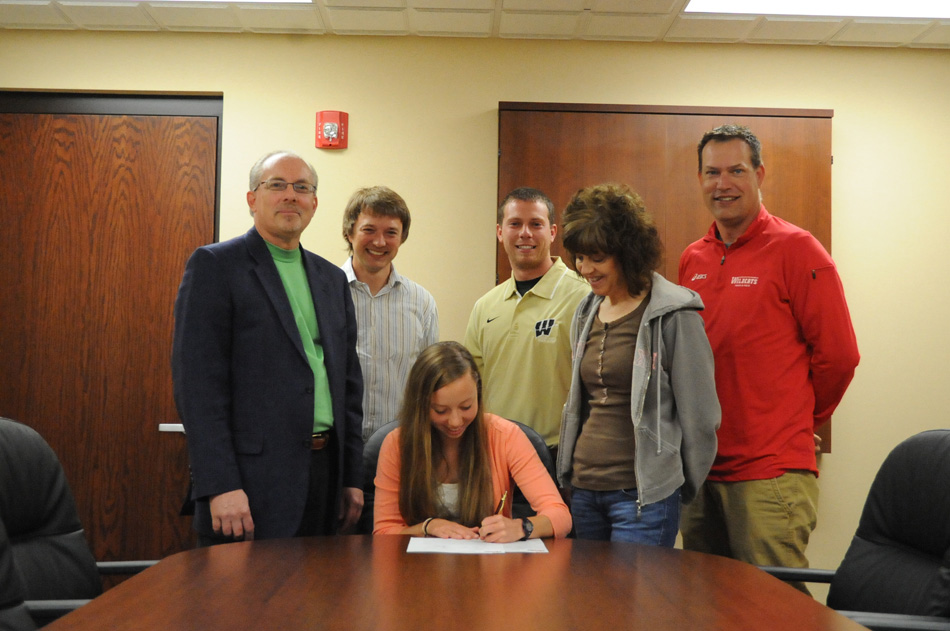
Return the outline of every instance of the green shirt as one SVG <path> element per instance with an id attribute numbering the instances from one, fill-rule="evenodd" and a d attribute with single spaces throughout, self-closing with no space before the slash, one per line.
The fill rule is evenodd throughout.
<path id="1" fill-rule="evenodd" d="M 266 242 L 276 266 L 289 301 L 307 358 L 314 375 L 314 418 L 313 429 L 314 433 L 329 430 L 333 424 L 332 400 L 330 392 L 322 345 L 312 297 L 302 260 L 302 254 L 299 248 L 289 251 Z"/>

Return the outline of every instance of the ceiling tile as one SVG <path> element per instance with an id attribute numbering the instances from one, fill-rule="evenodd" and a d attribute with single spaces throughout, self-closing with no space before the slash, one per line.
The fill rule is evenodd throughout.
<path id="1" fill-rule="evenodd" d="M 503 0 L 503 9 L 506 11 L 529 11 L 552 12 L 579 12 L 585 10 L 585 4 L 584 0 Z"/>
<path id="2" fill-rule="evenodd" d="M 410 27 L 413 32 L 418 34 L 435 35 L 490 36 L 492 31 L 493 14 L 488 11 L 433 11 L 411 10 L 410 15 Z"/>
<path id="3" fill-rule="evenodd" d="M 950 47 L 950 21 L 941 21 L 934 24 L 931 28 L 909 45 L 916 47 L 922 46 L 935 47 Z"/>
<path id="4" fill-rule="evenodd" d="M 409 6 L 413 8 L 422 9 L 438 9 L 463 10 L 493 10 L 495 7 L 495 0 L 409 0 Z"/>
<path id="5" fill-rule="evenodd" d="M 60 8 L 72 22 L 81 27 L 92 30 L 159 30 L 160 28 L 148 14 L 141 4 L 126 4 L 83 2 L 60 2 Z"/>
<path id="6" fill-rule="evenodd" d="M 406 0 L 324 0 L 324 4 L 328 7 L 368 8 L 406 8 Z"/>
<path id="7" fill-rule="evenodd" d="M 592 14 L 583 35 L 584 39 L 608 39 L 646 41 L 654 41 L 660 39 L 666 30 L 671 17 L 665 15 L 645 16 L 615 15 Z"/>
<path id="8" fill-rule="evenodd" d="M 0 5 L 0 26 L 8 28 L 68 29 L 75 29 L 75 25 L 70 22 L 54 7 L 52 2 L 39 1 L 37 2 L 5 2 Z"/>
<path id="9" fill-rule="evenodd" d="M 677 6 L 685 4 L 684 0 L 594 0 L 593 4 L 591 7 L 592 11 L 602 13 L 626 13 L 649 14 L 671 14 Z"/>
<path id="10" fill-rule="evenodd" d="M 683 14 L 689 0 L 304 0 L 299 4 L 286 0 L 264 5 L 232 0 L 228 4 L 199 0 L 173 3 L 169 0 L 146 0 L 137 6 L 128 0 L 0 0 L 0 29 L 153 31 L 157 29 L 202 32 L 241 32 L 364 35 L 402 35 L 641 41 L 796 44 L 802 45 L 877 46 L 950 49 L 950 20 L 773 16 L 757 15 Z"/>
<path id="11" fill-rule="evenodd" d="M 914 21 L 893 21 L 863 20 L 855 19 L 843 27 L 828 43 L 835 45 L 897 46 L 912 41 L 926 31 L 930 22 Z"/>
<path id="12" fill-rule="evenodd" d="M 268 5 L 261 5 L 239 4 L 235 8 L 242 23 L 251 32 L 273 32 L 292 33 L 296 32 L 311 33 L 321 33 L 325 32 L 323 21 L 315 6 L 308 5 L 284 6 L 279 8 L 275 8 Z"/>
<path id="13" fill-rule="evenodd" d="M 503 12 L 499 28 L 499 35 L 503 37 L 548 38 L 572 38 L 577 28 L 579 14 L 569 14 L 517 13 Z"/>
<path id="14" fill-rule="evenodd" d="M 674 42 L 679 41 L 732 42 L 743 40 L 752 32 L 758 19 L 756 16 L 724 16 L 703 14 L 705 15 L 682 15 L 677 18 L 666 35 L 665 40 Z"/>
<path id="15" fill-rule="evenodd" d="M 348 34 L 408 34 L 408 19 L 406 10 L 388 10 L 328 8 L 330 26 L 335 33 Z"/>
<path id="16" fill-rule="evenodd" d="M 773 16 L 765 16 L 759 26 L 748 39 L 749 42 L 764 43 L 816 44 L 829 40 L 847 21 L 840 18 L 817 18 L 801 19 Z"/>
<path id="17" fill-rule="evenodd" d="M 243 28 L 234 10 L 228 5 L 218 5 L 179 3 L 150 3 L 147 7 L 147 11 L 157 22 L 170 30 L 181 31 L 216 32 L 240 32 Z"/>

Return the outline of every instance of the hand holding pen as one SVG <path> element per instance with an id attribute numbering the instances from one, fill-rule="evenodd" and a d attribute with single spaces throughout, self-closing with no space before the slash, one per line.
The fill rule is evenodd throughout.
<path id="1" fill-rule="evenodd" d="M 507 497 L 507 489 L 503 494 L 494 512 L 495 516 L 501 514 Z"/>
<path id="2" fill-rule="evenodd" d="M 497 506 L 493 515 L 487 517 L 483 520 L 479 529 L 479 537 L 486 542 L 499 543 L 505 543 L 517 541 L 523 536 L 522 520 L 506 518 L 502 514 L 507 497 L 507 490 L 503 495 Z"/>

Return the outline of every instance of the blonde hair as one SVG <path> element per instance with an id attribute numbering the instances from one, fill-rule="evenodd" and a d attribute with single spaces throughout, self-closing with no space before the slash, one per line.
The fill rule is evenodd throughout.
<path id="1" fill-rule="evenodd" d="M 418 523 L 430 517 L 447 517 L 438 500 L 438 481 L 435 470 L 443 455 L 443 439 L 441 434 L 432 424 L 430 414 L 431 398 L 436 391 L 468 374 L 475 380 L 477 391 L 477 409 L 475 418 L 461 437 L 459 460 L 459 522 L 468 526 L 477 526 L 492 510 L 492 486 L 487 429 L 482 410 L 482 389 L 480 376 L 473 357 L 465 347 L 456 342 L 440 342 L 425 349 L 417 358 L 408 377 L 405 394 L 399 416 L 400 426 L 399 444 L 401 457 L 399 503 L 401 515 L 407 524 Z"/>

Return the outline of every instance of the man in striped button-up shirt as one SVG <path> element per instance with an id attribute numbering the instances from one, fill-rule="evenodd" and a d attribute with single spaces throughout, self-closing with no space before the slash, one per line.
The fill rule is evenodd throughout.
<path id="1" fill-rule="evenodd" d="M 398 274 L 392 262 L 402 244 L 408 237 L 411 218 L 405 201 L 388 187 L 376 186 L 358 190 L 348 202 L 343 219 L 343 235 L 347 242 L 351 256 L 342 267 L 347 275 L 356 312 L 358 332 L 357 348 L 364 381 L 363 410 L 363 437 L 364 443 L 378 427 L 396 419 L 409 371 L 419 352 L 439 339 L 438 313 L 435 301 L 428 291 L 416 283 Z"/>

